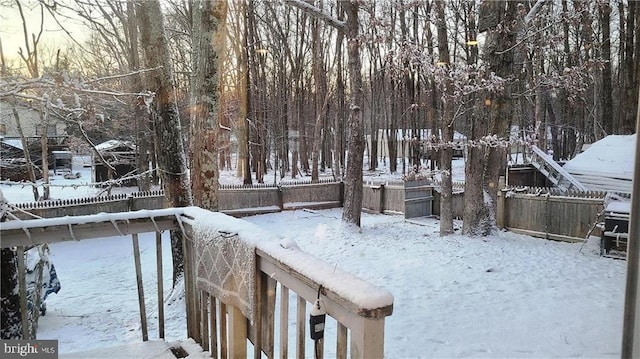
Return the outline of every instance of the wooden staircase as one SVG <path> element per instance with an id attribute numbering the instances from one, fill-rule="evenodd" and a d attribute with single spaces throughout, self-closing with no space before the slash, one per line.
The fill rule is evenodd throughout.
<path id="1" fill-rule="evenodd" d="M 545 153 L 535 145 L 530 145 L 529 162 L 552 182 L 556 186 L 565 192 L 571 190 L 587 191 L 586 187 L 573 176 L 559 165 L 553 158 Z"/>

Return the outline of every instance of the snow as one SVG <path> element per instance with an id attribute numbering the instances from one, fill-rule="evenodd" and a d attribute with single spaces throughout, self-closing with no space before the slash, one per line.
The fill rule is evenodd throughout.
<path id="1" fill-rule="evenodd" d="M 85 359 L 89 358 L 98 359 L 111 359 L 115 357 L 128 358 L 153 359 L 175 359 L 176 357 L 171 351 L 169 346 L 166 342 L 158 340 L 151 340 L 153 341 L 131 343 L 110 348 L 98 349 L 61 355 L 60 359 Z"/>
<path id="2" fill-rule="evenodd" d="M 0 141 L 10 146 L 23 150 L 23 147 L 21 139 L 13 138 L 6 138 L 2 136 L 0 136 Z"/>
<path id="3" fill-rule="evenodd" d="M 627 202 L 616 201 L 609 203 L 606 207 L 605 212 L 611 212 L 624 213 L 629 214 L 631 211 L 631 202 Z"/>
<path id="4" fill-rule="evenodd" d="M 365 305 L 384 305 L 393 300 L 393 314 L 385 320 L 385 356 L 389 358 L 476 357 L 494 358 L 517 357 L 573 357 L 610 358 L 620 357 L 626 262 L 599 256 L 599 238 L 591 238 L 585 245 L 554 242 L 501 231 L 486 237 L 469 237 L 458 235 L 438 237 L 438 220 L 431 218 L 408 222 L 401 216 L 362 213 L 362 228 L 342 224 L 340 208 L 314 211 L 300 210 L 246 217 L 251 226 L 240 220 L 229 221 L 236 231 L 278 240 L 258 243 L 319 279 L 338 287 L 349 286 L 360 278 L 368 282 L 367 289 L 378 288 L 378 302 L 358 297 L 358 289 L 348 294 Z M 151 357 L 152 351 L 141 349 L 141 334 L 132 246 L 130 237 L 112 237 L 50 244 L 51 256 L 63 289 L 47 298 L 48 313 L 40 319 L 39 339 L 58 339 L 61 358 L 75 352 L 98 353 L 114 346 L 123 346 L 130 350 L 144 350 L 142 355 L 110 352 L 110 358 Z M 192 348 L 191 357 L 202 357 L 194 343 L 187 340 L 183 290 L 179 283 L 174 291 L 171 287 L 171 262 L 168 233 L 162 235 L 164 296 L 166 340 Z M 142 233 L 139 237 L 150 340 L 158 340 L 155 235 Z M 4 196 L 12 203 L 31 201 L 30 187 L 0 185 Z M 66 187 L 52 187 L 53 198 L 93 195 L 100 190 L 93 187 Z M 325 357 L 335 357 L 335 345 L 329 341 L 336 329 L 327 320 Z M 88 181 L 87 169 L 82 169 L 81 179 L 65 180 L 55 175 L 53 183 L 76 184 Z M 367 179 L 393 180 L 384 173 L 376 172 Z M 319 265 L 317 257 L 330 265 L 324 269 L 314 272 Z M 231 182 L 232 174 L 222 178 Z M 91 357 L 75 354 L 74 358 Z"/>
<path id="5" fill-rule="evenodd" d="M 633 176 L 635 151 L 636 147 L 636 135 L 610 135 L 594 143 L 586 150 L 575 157 L 564 165 L 565 169 L 572 173 L 586 171 L 601 174 L 608 177 L 626 179 L 631 180 Z"/>
<path id="6" fill-rule="evenodd" d="M 424 226 L 406 223 L 400 216 L 373 215 L 363 214 L 361 231 L 341 224 L 339 209 L 312 212 L 298 211 L 264 215 L 246 218 L 262 227 L 295 238 L 299 247 L 342 269 L 389 290 L 395 297 L 393 315 L 387 318 L 385 330 L 385 354 L 392 358 L 421 357 L 608 357 L 619 356 L 625 272 L 625 262 L 600 257 L 597 240 L 593 239 L 585 245 L 554 242 L 503 232 L 488 237 L 472 238 L 458 235 L 444 238 L 438 237 L 438 222 L 432 219 L 424 220 Z"/>
<path id="7" fill-rule="evenodd" d="M 589 189 L 594 190 L 612 190 L 629 193 L 631 192 L 632 182 L 634 170 L 636 143 L 637 136 L 635 135 L 610 135 L 592 144 L 589 148 L 566 163 L 563 168 L 571 174 Z"/>
<path id="8" fill-rule="evenodd" d="M 117 221 L 128 221 L 143 218 L 151 218 L 165 216 L 175 216 L 183 213 L 183 209 L 171 208 L 166 209 L 148 210 L 141 210 L 128 212 L 112 213 L 101 213 L 93 215 L 69 216 L 53 218 L 46 218 L 34 219 L 26 221 L 10 221 L 2 223 L 2 228 L 7 230 L 14 229 L 28 229 L 49 226 L 67 226 L 79 224 L 97 223 L 106 221 L 114 223 Z"/>
<path id="9" fill-rule="evenodd" d="M 125 147 L 132 148 L 132 149 L 136 146 L 130 141 L 112 140 L 108 140 L 95 146 L 96 150 L 101 151 L 99 152 L 111 150 L 120 147 Z"/>

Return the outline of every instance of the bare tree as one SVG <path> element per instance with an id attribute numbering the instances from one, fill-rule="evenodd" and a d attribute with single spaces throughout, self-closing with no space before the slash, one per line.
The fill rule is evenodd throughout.
<path id="1" fill-rule="evenodd" d="M 227 7 L 226 0 L 202 0 L 202 9 L 196 12 L 201 16 L 196 21 L 200 23 L 194 42 L 198 46 L 196 59 L 197 63 L 196 72 L 193 78 L 194 84 L 193 103 L 195 107 L 192 111 L 191 125 L 193 126 L 192 151 L 191 161 L 192 165 L 191 174 L 195 204 L 201 207 L 215 211 L 218 207 L 218 200 L 217 196 L 219 172 L 217 157 L 218 157 L 218 139 L 220 123 L 220 77 L 219 65 L 223 51 L 226 37 L 225 26 Z"/>
<path id="2" fill-rule="evenodd" d="M 175 207 L 182 207 L 192 205 L 192 198 L 180 121 L 177 104 L 177 95 L 175 91 L 174 80 L 161 10 L 159 2 L 151 1 L 137 2 L 137 11 L 140 21 L 141 44 L 143 48 L 147 67 L 159 69 L 149 74 L 149 85 L 155 94 L 154 102 L 156 114 L 154 126 L 161 150 L 157 150 L 159 161 L 159 167 L 162 174 L 165 196 L 170 206 Z M 184 270 L 183 238 L 182 233 L 174 231 L 171 235 L 174 276 L 174 284 Z"/>
<path id="3" fill-rule="evenodd" d="M 435 7 L 437 18 L 438 59 L 440 66 L 439 72 L 444 72 L 442 97 L 443 99 L 443 106 L 441 118 L 442 140 L 445 144 L 453 142 L 454 123 L 453 110 L 453 100 L 452 96 L 453 90 L 451 80 L 447 74 L 451 64 L 448 42 L 447 29 L 447 20 L 445 16 L 445 5 L 444 1 L 435 1 Z M 442 236 L 454 233 L 453 224 L 452 191 L 452 148 L 449 146 L 444 146 L 440 151 L 440 160 L 442 175 L 440 213 L 440 235 Z"/>

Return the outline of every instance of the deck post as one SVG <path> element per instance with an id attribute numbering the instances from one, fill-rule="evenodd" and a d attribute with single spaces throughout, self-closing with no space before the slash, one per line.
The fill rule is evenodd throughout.
<path id="1" fill-rule="evenodd" d="M 635 358 L 640 354 L 640 340 L 637 338 L 640 331 L 637 324 L 640 323 L 640 310 L 638 310 L 640 303 L 640 259 L 640 223 L 634 219 L 640 217 L 640 141 L 636 138 L 635 160 L 631 204 L 629 235 L 627 246 L 627 274 L 626 281 L 625 302 L 623 310 L 623 322 L 622 347 L 621 358 Z M 640 89 L 638 92 L 638 103 L 636 117 L 636 136 L 640 129 Z"/>
<path id="2" fill-rule="evenodd" d="M 505 228 L 505 215 L 506 217 L 505 208 L 506 202 L 505 194 L 502 190 L 506 187 L 506 181 L 504 176 L 500 176 L 499 179 L 498 190 L 497 195 L 496 224 L 498 228 Z"/>
<path id="3" fill-rule="evenodd" d="M 373 319 L 363 318 L 360 323 L 360 327 L 357 331 L 352 327 L 351 334 L 351 358 L 356 359 L 371 359 L 378 358 L 382 359 L 384 355 L 384 319 Z"/>

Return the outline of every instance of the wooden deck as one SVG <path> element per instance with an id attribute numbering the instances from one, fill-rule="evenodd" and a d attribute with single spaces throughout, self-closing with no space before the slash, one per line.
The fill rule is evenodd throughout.
<path id="1" fill-rule="evenodd" d="M 171 346 L 164 341 L 158 340 L 152 341 L 140 342 L 129 344 L 78 352 L 68 353 L 61 353 L 59 356 L 60 359 L 88 359 L 86 358 L 99 359 L 126 358 L 149 359 L 177 359 L 171 350 Z"/>

